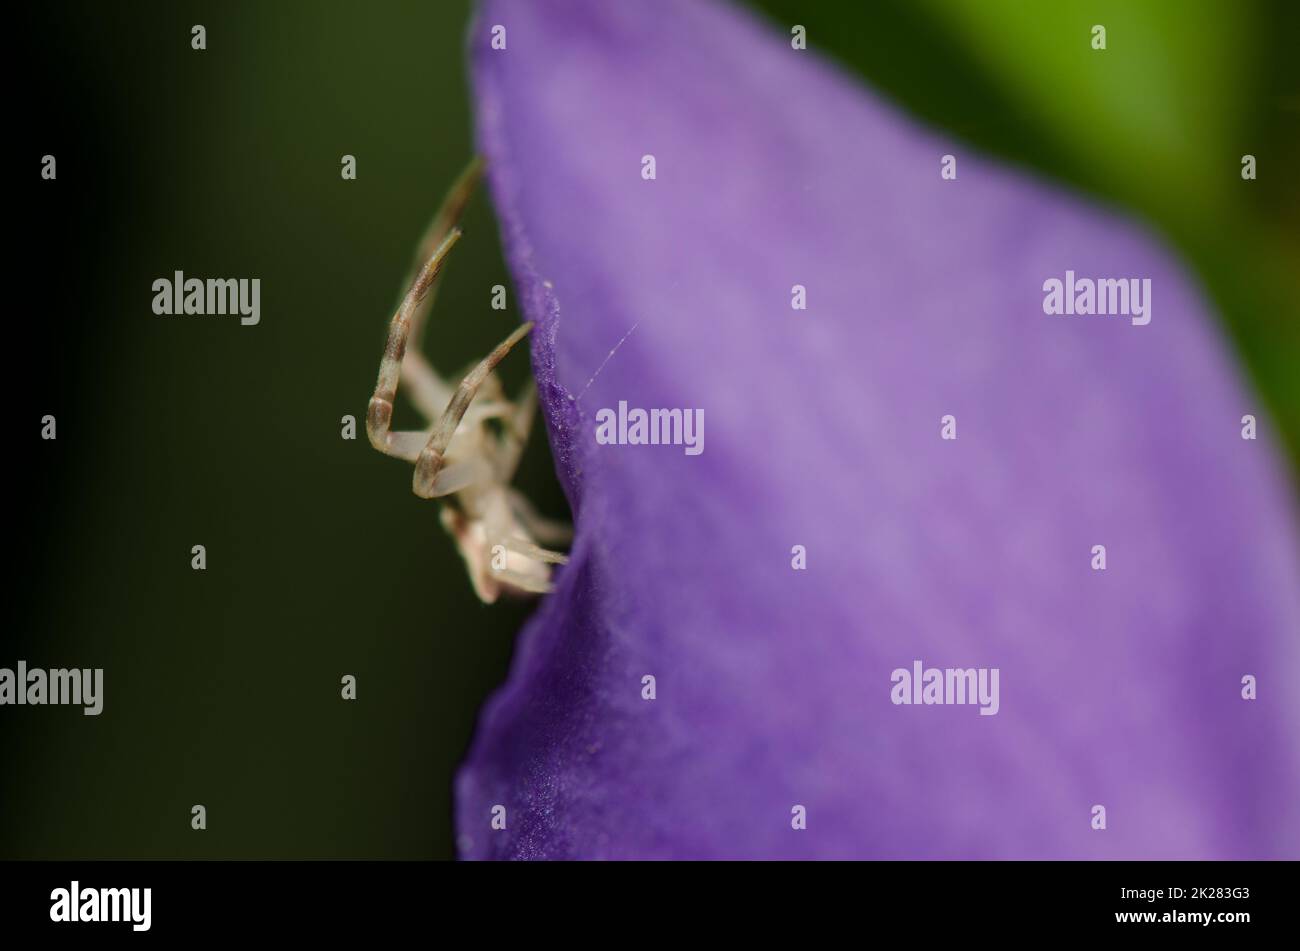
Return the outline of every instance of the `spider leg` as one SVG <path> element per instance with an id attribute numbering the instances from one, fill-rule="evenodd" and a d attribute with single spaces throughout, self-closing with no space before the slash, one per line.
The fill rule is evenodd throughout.
<path id="1" fill-rule="evenodd" d="M 367 414 L 367 433 L 372 445 L 381 452 L 414 461 L 425 436 L 415 432 L 390 432 L 393 400 L 403 372 L 407 374 L 407 387 L 413 402 L 431 420 L 439 418 L 453 392 L 439 377 L 419 351 L 423 329 L 436 292 L 436 286 L 445 258 L 462 233 L 456 226 L 481 176 L 484 161 L 476 157 L 453 184 L 418 247 L 415 265 L 407 280 L 408 289 L 392 319 L 378 380 Z"/>
<path id="2" fill-rule="evenodd" d="M 405 458 L 405 450 L 413 433 L 391 433 L 393 405 L 409 340 L 412 318 L 419 305 L 432 286 L 449 252 L 461 235 L 460 229 L 453 228 L 420 270 L 392 320 L 375 390 L 368 407 L 367 416 L 367 434 L 372 445 L 379 451 Z"/>
<path id="3" fill-rule="evenodd" d="M 547 545 L 566 546 L 571 543 L 573 535 L 572 527 L 563 522 L 548 518 L 539 513 L 528 498 L 518 490 L 508 486 L 507 497 L 511 510 L 522 527 L 538 542 Z"/>
<path id="4" fill-rule="evenodd" d="M 429 422 L 430 426 L 439 416 L 451 398 L 452 390 L 417 349 L 413 340 L 402 360 L 400 385 L 415 407 Z"/>
<path id="5" fill-rule="evenodd" d="M 507 569 L 493 572 L 498 581 L 502 581 L 521 591 L 537 594 L 547 594 L 554 591 L 554 585 L 548 580 L 544 580 L 512 570 Z"/>
<path id="6" fill-rule="evenodd" d="M 502 484 L 508 485 L 515 475 L 535 416 L 537 405 L 537 394 L 535 382 L 530 379 L 507 421 L 507 426 L 501 438 L 501 453 L 498 460 L 499 477 Z"/>
<path id="7" fill-rule="evenodd" d="M 503 542 L 507 550 L 516 552 L 545 563 L 554 564 L 568 564 L 567 554 L 546 549 L 541 547 L 529 539 L 518 536 L 512 536 Z"/>
<path id="8" fill-rule="evenodd" d="M 450 466 L 443 472 L 445 454 L 451 439 L 479 389 L 509 352 L 532 328 L 533 324 L 527 321 L 514 331 L 465 376 L 457 388 L 441 417 L 434 426 L 427 443 L 418 456 L 412 483 L 415 494 L 423 498 L 437 497 L 457 490 L 450 487 L 453 482 L 451 472 L 459 466 L 472 465 L 465 462 Z"/>
<path id="9" fill-rule="evenodd" d="M 506 489 L 507 501 L 511 512 L 530 537 L 527 541 L 531 548 L 517 548 L 522 552 L 543 561 L 554 563 L 567 563 L 567 556 L 537 546 L 532 539 L 546 544 L 566 545 L 572 540 L 572 529 L 567 524 L 541 516 L 524 494 L 508 485 L 517 470 L 537 408 L 537 393 L 535 383 L 530 380 L 516 407 L 501 441 L 502 450 L 498 463 L 498 477 Z"/>
<path id="10" fill-rule="evenodd" d="M 423 356 L 409 348 L 403 359 L 400 385 L 418 411 L 429 421 L 429 428 L 442 415 L 454 393 L 452 386 L 437 373 Z M 494 378 L 490 376 L 466 415 L 465 421 L 470 424 L 477 424 L 492 418 L 506 419 L 514 415 L 514 408 L 505 398 Z M 428 437 L 427 429 L 424 438 Z"/>
<path id="11" fill-rule="evenodd" d="M 435 254 L 439 246 L 461 218 L 482 176 L 484 160 L 477 155 L 462 172 L 449 189 L 438 211 L 418 244 L 411 270 L 402 286 L 409 287 L 418 277 L 422 264 Z M 422 356 L 423 332 L 438 289 L 435 283 L 414 312 L 411 321 L 411 352 L 408 357 L 415 356 L 420 363 L 427 363 Z M 436 418 L 451 392 L 449 392 L 429 418 Z"/>

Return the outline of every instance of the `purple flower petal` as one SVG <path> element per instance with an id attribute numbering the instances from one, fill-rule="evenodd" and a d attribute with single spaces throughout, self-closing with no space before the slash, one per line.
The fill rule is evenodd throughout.
<path id="1" fill-rule="evenodd" d="M 509 681 L 488 705 L 457 787 L 460 848 L 465 857 L 1232 858 L 1300 855 L 1300 732 L 1296 520 L 1259 403 L 1240 382 L 1199 289 L 1171 257 L 1136 227 L 923 129 L 769 27 L 714 2 L 485 1 L 472 36 L 479 132 L 511 266 L 533 333 L 533 358 L 552 444 L 577 519 L 572 561 L 521 637 Z M 1043 281 L 1070 270 L 1085 277 L 1151 278 L 1151 322 L 1043 314 Z M 891 703 L 891 671 L 924 665 L 1000 669 L 1000 710 Z M 597 445 L 595 413 L 623 400 L 635 408 L 703 408 L 706 447 Z M 1241 416 L 1260 417 L 1261 439 L 1241 439 Z M 940 178 L 942 155 L 957 156 L 958 180 Z M 807 310 L 791 309 L 792 285 L 807 286 Z M 1242 699 L 1242 676 L 1258 677 L 1258 700 Z M 957 418 L 957 440 L 940 439 L 940 418 Z M 807 547 L 807 570 L 791 569 L 792 545 Z M 491 27 L 506 26 L 507 49 L 490 48 Z M 1095 544 L 1107 546 L 1107 570 L 1090 567 Z M 642 676 L 656 677 L 656 700 L 642 700 Z M 1107 829 L 1092 829 L 1093 806 L 1106 806 Z M 640 176 L 645 154 L 656 157 L 656 180 Z M 806 807 L 807 829 L 791 828 L 794 806 Z M 506 829 L 490 826 L 495 805 L 505 806 Z"/>

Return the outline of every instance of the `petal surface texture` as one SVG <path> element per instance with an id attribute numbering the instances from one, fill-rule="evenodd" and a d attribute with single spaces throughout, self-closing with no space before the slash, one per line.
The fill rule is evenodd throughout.
<path id="1" fill-rule="evenodd" d="M 1300 709 L 1297 705 L 1300 570 L 1293 496 L 1259 401 L 1239 374 L 1204 291 L 1154 237 L 1118 214 L 973 152 L 918 123 L 780 30 L 728 5 L 698 0 L 487 0 L 470 32 L 477 127 L 509 263 L 532 334 L 532 359 L 557 467 L 575 511 L 573 558 L 520 637 L 509 679 L 486 706 L 457 785 L 458 843 L 463 858 L 1228 858 L 1300 856 Z M 1079 278 L 1150 279 L 1149 324 L 1123 316 L 1047 316 L 1043 282 Z M 598 413 L 633 408 L 703 411 L 702 446 L 598 444 Z M 894 704 L 893 671 L 923 668 L 998 669 L 998 703 Z M 1258 416 L 1260 439 L 1241 438 L 1242 415 Z M 1258 678 L 1258 699 L 1242 698 L 1245 676 Z M 956 157 L 956 180 L 941 177 L 943 156 Z M 492 49 L 492 27 L 505 26 L 506 49 Z M 1094 570 L 1095 545 L 1106 546 L 1106 569 Z"/>

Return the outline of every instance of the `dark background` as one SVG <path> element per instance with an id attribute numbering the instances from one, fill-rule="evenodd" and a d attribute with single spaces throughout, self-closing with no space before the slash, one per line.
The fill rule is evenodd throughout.
<path id="1" fill-rule="evenodd" d="M 452 855 L 451 780 L 484 698 L 503 678 L 529 603 L 479 604 L 433 505 L 410 494 L 410 467 L 371 451 L 362 428 L 390 314 L 419 235 L 474 150 L 463 49 L 470 3 L 60 3 L 15 13 L 7 179 L 12 190 L 5 398 L 19 422 L 7 469 L 11 510 L 3 667 L 105 667 L 105 712 L 88 718 L 76 707 L 0 708 L 0 858 L 420 858 Z M 1177 245 L 1203 278 L 1293 460 L 1300 459 L 1299 157 L 1298 22 L 1292 3 L 794 3 L 757 3 L 781 33 L 803 22 L 812 42 L 915 113 L 976 145 L 1133 210 Z M 426 349 L 444 375 L 455 375 L 508 333 L 520 316 L 489 309 L 490 286 L 509 283 L 489 202 L 480 194 L 470 209 L 435 307 Z M 262 279 L 262 321 L 153 316 L 151 282 L 180 268 L 189 276 Z M 567 511 L 538 425 L 518 482 L 550 515 Z M 512 392 L 529 372 L 522 352 L 502 367 Z M 1092 22 L 1108 25 L 1108 51 L 1094 55 L 1086 42 Z M 1260 181 L 1240 181 L 1241 153 L 1258 155 Z M 358 677 L 358 701 L 339 699 L 342 675 Z M 41 441 L 39 419 L 57 416 L 58 441 Z M 190 807 L 207 806 L 208 830 L 190 830 Z M 207 546 L 208 570 L 190 570 L 192 545 Z M 358 180 L 340 179 L 342 155 L 358 157 Z M 358 440 L 340 439 L 342 415 L 358 417 Z M 57 157 L 57 181 L 40 180 L 40 157 Z M 190 49 L 192 24 L 207 26 L 207 50 Z"/>

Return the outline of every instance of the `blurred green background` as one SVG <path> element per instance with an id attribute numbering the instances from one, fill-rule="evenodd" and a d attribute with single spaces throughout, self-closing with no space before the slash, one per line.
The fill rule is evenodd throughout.
<path id="1" fill-rule="evenodd" d="M 23 10 L 15 34 L 29 67 L 11 122 L 20 126 L 10 179 L 20 191 L 18 281 L 28 301 L 13 308 L 9 397 L 24 415 L 11 532 L 19 564 L 9 572 L 10 624 L 0 665 L 105 667 L 105 713 L 94 719 L 58 706 L 0 709 L 0 858 L 227 857 L 447 857 L 453 854 L 450 783 L 484 698 L 506 675 L 514 635 L 532 609 L 528 603 L 479 604 L 433 506 L 410 494 L 410 467 L 340 438 L 340 417 L 364 418 L 390 313 L 419 234 L 473 149 L 463 47 L 470 3 L 333 3 L 67 3 Z M 811 41 L 911 111 L 979 147 L 1135 211 L 1168 237 L 1200 273 L 1294 460 L 1300 459 L 1300 216 L 1296 5 L 1283 2 L 807 2 L 756 2 L 780 34 L 801 22 Z M 520 318 L 489 309 L 489 287 L 509 282 L 489 204 L 480 194 L 446 273 L 428 336 L 430 357 L 449 376 L 490 349 Z M 193 276 L 261 277 L 262 324 L 153 317 L 150 284 L 178 268 Z M 538 427 L 518 483 L 551 515 L 567 511 Z M 39 182 L 36 161 L 47 152 L 58 157 L 58 182 Z M 503 366 L 512 391 L 527 377 L 522 353 Z M 59 440 L 39 442 L 37 419 L 57 415 Z M 1241 154 L 1257 155 L 1259 181 L 1240 180 Z M 1108 51 L 1090 51 L 1091 24 L 1107 25 Z M 192 804 L 207 806 L 208 830 L 190 831 Z M 207 546 L 208 570 L 190 570 L 191 545 Z M 342 675 L 358 677 L 358 700 L 339 699 Z M 207 27 L 207 51 L 190 50 L 192 24 Z M 357 156 L 358 180 L 340 179 L 342 155 Z"/>

